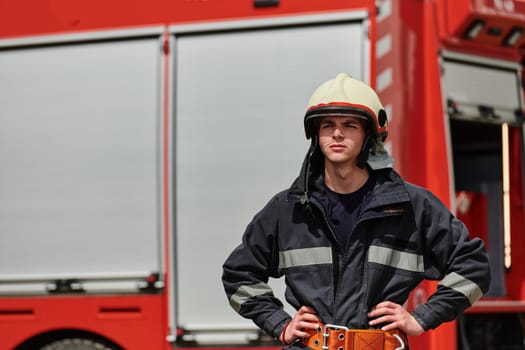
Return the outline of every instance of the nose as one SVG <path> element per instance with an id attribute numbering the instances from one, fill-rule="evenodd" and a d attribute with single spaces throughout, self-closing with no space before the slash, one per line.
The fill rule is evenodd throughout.
<path id="1" fill-rule="evenodd" d="M 341 128 L 336 127 L 334 130 L 333 134 L 333 138 L 344 138 L 344 134 Z"/>

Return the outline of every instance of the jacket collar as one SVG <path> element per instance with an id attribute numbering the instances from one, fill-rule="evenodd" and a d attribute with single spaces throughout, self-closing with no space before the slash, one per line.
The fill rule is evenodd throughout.
<path id="1" fill-rule="evenodd" d="M 313 140 L 303 162 L 299 176 L 295 180 L 289 190 L 290 194 L 299 196 L 302 204 L 308 203 L 311 197 L 321 198 L 324 197 L 322 187 L 324 168 L 324 158 L 316 142 Z M 370 168 L 370 171 L 376 172 L 377 176 L 376 183 L 373 190 L 370 205 L 374 207 L 389 206 L 387 205 L 398 204 L 409 201 L 409 196 L 405 186 L 405 182 L 397 172 L 391 168 L 392 162 L 387 160 L 392 158 L 386 153 L 382 153 L 390 166 L 378 168 Z"/>

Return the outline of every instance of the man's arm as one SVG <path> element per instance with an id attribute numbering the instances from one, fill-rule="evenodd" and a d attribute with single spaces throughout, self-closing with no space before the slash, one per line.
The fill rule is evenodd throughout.
<path id="1" fill-rule="evenodd" d="M 230 304 L 241 316 L 250 319 L 258 326 L 272 336 L 278 338 L 287 322 L 292 318 L 283 308 L 282 302 L 274 296 L 272 289 L 268 284 L 269 277 L 280 277 L 278 266 L 279 262 L 275 228 L 278 215 L 275 215 L 276 206 L 271 205 L 275 202 L 275 197 L 262 211 L 258 213 L 247 227 L 243 235 L 241 244 L 234 249 L 223 265 L 222 282 Z"/>
<path id="2" fill-rule="evenodd" d="M 478 238 L 470 239 L 468 230 L 464 224 L 452 215 L 440 200 L 428 192 L 430 196 L 423 196 L 423 200 L 414 204 L 422 206 L 423 214 L 421 232 L 425 248 L 425 278 L 440 281 L 436 290 L 423 305 L 419 305 L 411 314 L 425 330 L 434 329 L 442 323 L 453 320 L 482 296 L 489 289 L 490 281 L 490 269 L 487 254 L 482 240 Z"/>

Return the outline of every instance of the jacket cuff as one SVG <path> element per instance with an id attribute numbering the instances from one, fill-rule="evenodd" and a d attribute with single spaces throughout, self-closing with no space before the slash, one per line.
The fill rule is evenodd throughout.
<path id="1" fill-rule="evenodd" d="M 283 330 L 285 326 L 292 318 L 288 313 L 283 310 L 279 310 L 279 311 L 275 313 L 264 322 L 264 328 L 270 335 L 276 339 L 278 339 Z"/>
<path id="2" fill-rule="evenodd" d="M 420 324 L 425 331 L 436 328 L 442 323 L 434 317 L 432 312 L 426 304 L 422 304 L 417 307 L 412 313 L 412 315 Z"/>

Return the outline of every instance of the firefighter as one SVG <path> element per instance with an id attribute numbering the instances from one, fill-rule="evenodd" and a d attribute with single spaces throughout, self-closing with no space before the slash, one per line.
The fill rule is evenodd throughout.
<path id="1" fill-rule="evenodd" d="M 286 345 L 303 348 L 358 350 L 371 342 L 382 343 L 377 349 L 406 349 L 406 335 L 416 336 L 443 323 L 454 319 L 488 290 L 490 279 L 487 254 L 481 239 L 469 239 L 469 234 L 463 223 L 456 219 L 441 201 L 427 190 L 404 181 L 392 167 L 393 161 L 383 143 L 388 134 L 386 113 L 375 91 L 363 82 L 343 73 L 317 87 L 311 97 L 304 121 L 306 136 L 311 143 L 299 175 L 289 189 L 276 194 L 248 225 L 242 237 L 242 243 L 234 249 L 223 265 L 222 281 L 230 304 L 237 312 Z M 424 279 L 440 281 L 436 290 L 426 301 L 409 313 L 403 306 L 412 290 Z M 267 283 L 269 279 L 283 277 L 286 283 L 285 299 L 298 311 L 290 316 Z"/>

